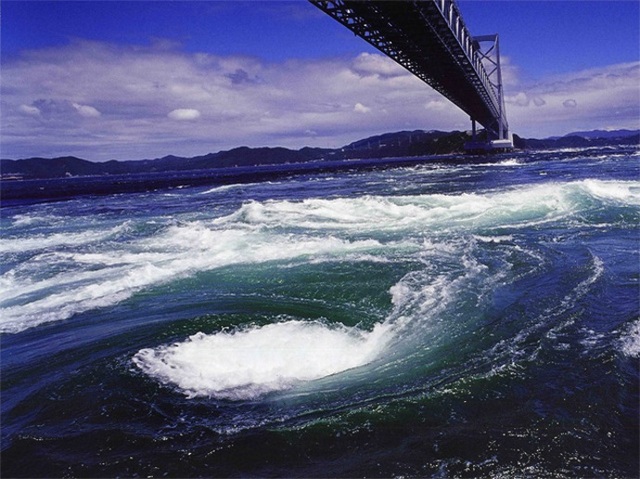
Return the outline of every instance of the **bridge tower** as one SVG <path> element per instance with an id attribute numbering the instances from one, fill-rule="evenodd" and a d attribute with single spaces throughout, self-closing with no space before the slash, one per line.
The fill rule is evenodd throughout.
<path id="1" fill-rule="evenodd" d="M 499 42 L 499 35 L 496 34 L 472 37 L 473 48 L 484 68 L 488 76 L 490 86 L 494 91 L 498 107 L 498 115 L 493 124 L 487 127 L 487 137 L 486 141 L 478 141 L 476 134 L 476 122 L 475 118 L 471 117 L 472 127 L 472 140 L 465 145 L 466 151 L 483 151 L 511 149 L 514 147 L 512 135 L 509 130 L 506 114 L 500 59 Z"/>

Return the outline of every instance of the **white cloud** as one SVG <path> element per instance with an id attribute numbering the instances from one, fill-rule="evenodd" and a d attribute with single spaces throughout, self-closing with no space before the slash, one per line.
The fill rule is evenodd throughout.
<path id="1" fill-rule="evenodd" d="M 309 146 L 337 147 L 370 135 L 406 129 L 469 130 L 468 116 L 414 76 L 383 55 L 367 53 L 351 58 L 266 62 L 251 57 L 185 53 L 175 48 L 115 46 L 97 42 L 77 41 L 64 47 L 32 51 L 4 63 L 0 100 L 3 113 L 1 123 L 3 154 L 8 157 L 47 156 L 73 154 L 90 159 L 131 159 L 156 157 L 168 154 L 196 155 L 242 145 L 303 147 Z M 585 127 L 637 125 L 639 63 L 623 64 L 552 78 L 532 85 L 520 84 L 516 67 L 507 62 L 507 115 L 513 131 L 525 136 L 543 136 Z M 565 100 L 574 99 L 579 108 L 564 108 Z M 100 117 L 100 121 L 85 120 Z"/>
<path id="2" fill-rule="evenodd" d="M 395 130 L 420 128 L 465 129 L 468 122 L 467 116 L 445 101 L 437 112 L 425 111 L 424 104 L 442 101 L 440 95 L 383 55 L 367 54 L 346 58 L 268 63 L 250 57 L 184 53 L 174 49 L 151 47 L 125 47 L 85 41 L 78 41 L 64 47 L 31 52 L 3 65 L 2 102 L 3 112 L 13 111 L 21 115 L 2 115 L 3 150 L 7 156 L 74 154 L 91 159 L 160 157 L 167 154 L 195 155 L 241 145 L 302 147 L 306 145 L 338 147 L 365 136 Z M 19 105 L 42 111 L 41 117 L 30 115 Z M 101 122 L 82 122 L 82 116 L 101 117 Z M 175 121 L 196 119 L 206 117 L 207 122 Z M 68 71 L 74 71 L 71 81 Z"/>
<path id="3" fill-rule="evenodd" d="M 31 116 L 39 116 L 42 114 L 41 113 L 40 109 L 34 106 L 22 104 L 18 108 L 20 112 L 26 115 Z"/>
<path id="4" fill-rule="evenodd" d="M 426 110 L 438 111 L 442 111 L 446 109 L 448 104 L 444 101 L 440 100 L 432 100 L 428 102 L 427 102 L 425 106 Z"/>
<path id="5" fill-rule="evenodd" d="M 546 104 L 545 100 L 538 96 L 533 96 L 522 91 L 519 91 L 518 93 L 511 95 L 505 95 L 505 102 L 519 107 L 527 107 L 531 104 L 537 107 L 542 106 Z"/>
<path id="6" fill-rule="evenodd" d="M 546 103 L 546 101 L 542 98 L 538 96 L 534 96 L 532 99 L 534 105 L 540 107 L 545 105 Z"/>
<path id="7" fill-rule="evenodd" d="M 528 106 L 530 101 L 526 93 L 522 92 L 520 92 L 515 95 L 510 97 L 509 97 L 508 101 L 518 106 Z"/>
<path id="8" fill-rule="evenodd" d="M 93 118 L 101 116 L 101 113 L 95 108 L 91 106 L 87 105 L 83 105 L 76 103 L 72 103 L 73 108 L 75 108 L 78 114 L 86 118 Z"/>
<path id="9" fill-rule="evenodd" d="M 579 71 L 564 75 L 551 77 L 532 85 L 520 85 L 515 94 L 510 94 L 508 89 L 506 97 L 508 119 L 513 131 L 525 136 L 536 136 L 540 137 L 565 133 L 577 130 L 601 129 L 608 125 L 618 128 L 638 128 L 640 115 L 640 62 L 633 62 Z"/>
<path id="10" fill-rule="evenodd" d="M 357 103 L 356 103 L 353 110 L 358 113 L 367 113 L 371 111 L 371 108 L 368 107 L 359 102 Z"/>
<path id="11" fill-rule="evenodd" d="M 172 119 L 180 121 L 187 120 L 193 120 L 198 119 L 201 115 L 200 111 L 196 109 L 175 109 L 170 112 L 167 116 Z"/>
<path id="12" fill-rule="evenodd" d="M 353 70 L 360 74 L 367 75 L 376 75 L 391 76 L 406 75 L 407 71 L 401 66 L 389 57 L 380 54 L 362 53 L 356 57 L 353 63 Z"/>
<path id="13" fill-rule="evenodd" d="M 503 87 L 508 90 L 516 89 L 521 83 L 521 77 L 520 70 L 518 66 L 513 64 L 512 59 L 508 56 L 500 56 L 500 62 L 501 70 Z"/>

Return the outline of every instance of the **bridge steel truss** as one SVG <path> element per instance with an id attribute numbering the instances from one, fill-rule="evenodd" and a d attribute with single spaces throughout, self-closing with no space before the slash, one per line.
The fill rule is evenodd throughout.
<path id="1" fill-rule="evenodd" d="M 511 143 L 504 105 L 499 52 L 498 35 L 472 37 L 464 23 L 458 7 L 454 0 L 425 0 L 419 1 L 397 0 L 376 1 L 358 0 L 308 0 L 312 3 L 408 70 L 451 101 L 470 116 L 475 131 L 475 122 L 480 123 L 488 131 L 490 140 L 500 140 L 494 143 L 506 145 Z M 482 46 L 488 42 L 493 43 L 485 51 Z"/>

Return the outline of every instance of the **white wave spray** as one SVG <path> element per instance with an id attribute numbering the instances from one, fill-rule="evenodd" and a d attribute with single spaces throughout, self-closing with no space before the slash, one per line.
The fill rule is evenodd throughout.
<path id="1" fill-rule="evenodd" d="M 388 339 L 388 326 L 377 325 L 371 333 L 339 325 L 330 326 L 312 321 L 290 320 L 261 326 L 208 335 L 201 333 L 189 337 L 186 341 L 152 349 L 143 349 L 134 356 L 133 361 L 141 370 L 164 383 L 174 384 L 188 396 L 207 396 L 225 399 L 243 400 L 255 398 L 266 393 L 287 389 L 301 382 L 327 377 L 368 363 L 376 357 Z"/>

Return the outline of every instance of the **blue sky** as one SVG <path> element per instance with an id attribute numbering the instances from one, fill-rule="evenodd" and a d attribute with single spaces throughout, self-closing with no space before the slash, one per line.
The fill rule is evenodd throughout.
<path id="1" fill-rule="evenodd" d="M 171 154 L 190 156 L 239 146 L 336 147 L 366 136 L 405 129 L 469 130 L 468 118 L 445 99 L 306 1 L 19 1 L 3 0 L 0 6 L 2 79 L 1 156 L 12 158 L 71 154 L 94 160 L 151 158 Z M 640 1 L 600 1 L 460 0 L 460 8 L 471 34 L 500 33 L 508 118 L 514 132 L 526 137 L 542 137 L 586 129 L 638 128 L 640 107 Z"/>

